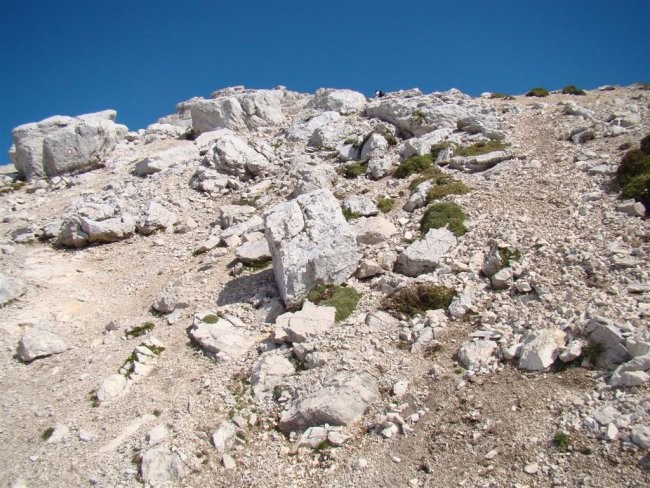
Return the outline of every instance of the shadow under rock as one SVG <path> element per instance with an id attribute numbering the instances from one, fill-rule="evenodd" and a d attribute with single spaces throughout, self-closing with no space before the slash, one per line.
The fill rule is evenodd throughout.
<path id="1" fill-rule="evenodd" d="M 218 296 L 217 301 L 218 306 L 240 303 L 247 303 L 260 292 L 268 296 L 274 296 L 276 288 L 275 281 L 272 267 L 259 272 L 238 277 L 228 282 Z"/>

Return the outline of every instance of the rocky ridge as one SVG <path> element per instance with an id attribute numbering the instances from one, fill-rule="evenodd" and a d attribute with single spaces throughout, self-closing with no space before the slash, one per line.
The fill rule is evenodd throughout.
<path id="1" fill-rule="evenodd" d="M 18 172 L 3 176 L 0 225 L 3 386 L 1 440 L 13 450 L 0 461 L 2 476 L 16 486 L 202 486 L 304 486 L 311 485 L 484 486 L 647 486 L 650 439 L 650 265 L 650 230 L 642 203 L 620 202 L 612 184 L 618 160 L 650 132 L 650 98 L 642 86 L 602 87 L 581 97 L 555 93 L 544 99 L 471 97 L 456 90 L 426 94 L 410 89 L 371 99 L 350 90 L 320 89 L 313 96 L 284 89 L 258 90 L 233 87 L 179 103 L 176 112 L 135 133 L 117 124 L 114 110 L 74 117 L 58 116 L 16 128 L 10 156 Z M 444 286 L 456 294 L 447 307 L 410 314 L 380 312 L 387 296 L 418 284 Z M 322 284 L 346 285 L 362 294 L 350 316 L 337 321 L 335 308 L 310 301 L 310 291 Z M 452 226 L 420 232 L 423 215 L 437 202 L 458 204 L 466 216 L 462 233 Z M 440 174 L 420 183 L 421 171 L 399 179 L 397 170 L 409 157 L 432 155 Z M 431 189 L 452 180 L 469 188 L 433 200 Z M 469 150 L 492 145 L 497 149 L 473 155 Z"/>

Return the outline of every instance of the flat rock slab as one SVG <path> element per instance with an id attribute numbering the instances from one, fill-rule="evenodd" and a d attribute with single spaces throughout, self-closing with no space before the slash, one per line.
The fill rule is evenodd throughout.
<path id="1" fill-rule="evenodd" d="M 205 351 L 216 356 L 218 360 L 227 361 L 235 360 L 243 356 L 254 343 L 254 339 L 242 327 L 238 327 L 228 320 L 220 317 L 215 323 L 207 323 L 196 317 L 189 335 Z"/>
<path id="2" fill-rule="evenodd" d="M 494 341 L 481 339 L 474 341 L 469 341 L 462 344 L 458 352 L 458 359 L 465 368 L 470 369 L 476 369 L 486 365 L 498 349 L 498 344 Z"/>
<path id="3" fill-rule="evenodd" d="M 55 328 L 50 323 L 28 327 L 24 333 L 18 345 L 18 355 L 22 361 L 29 362 L 35 359 L 61 353 L 67 350 L 67 346 Z"/>
<path id="4" fill-rule="evenodd" d="M 397 233 L 398 231 L 396 226 L 386 218 L 379 216 L 375 216 L 376 217 L 362 218 L 358 219 L 354 224 L 354 229 L 357 235 L 357 243 L 362 244 L 374 245 L 385 241 Z"/>
<path id="5" fill-rule="evenodd" d="M 153 487 L 160 487 L 167 486 L 171 483 L 182 479 L 184 475 L 183 464 L 178 454 L 171 451 L 168 447 L 161 445 L 147 450 L 142 457 L 141 470 L 142 479 L 147 484 Z"/>
<path id="6" fill-rule="evenodd" d="M 295 367 L 287 358 L 280 354 L 266 353 L 253 365 L 251 377 L 251 383 L 254 395 L 257 400 L 267 400 L 272 397 L 274 388 L 282 383 L 285 377 L 289 376 L 295 373 Z"/>
<path id="7" fill-rule="evenodd" d="M 445 228 L 440 229 L 430 229 L 424 238 L 409 245 L 405 251 L 399 255 L 395 267 L 396 271 L 407 276 L 415 277 L 421 274 L 433 271 L 446 253 L 456 245 L 457 239 L 452 232 Z"/>
<path id="8" fill-rule="evenodd" d="M 314 392 L 298 396 L 281 416 L 278 427 L 282 432 L 299 431 L 315 426 L 326 424 L 338 426 L 350 424 L 360 419 L 369 405 L 379 399 L 378 383 L 374 377 L 367 373 L 356 375 L 343 374 L 334 378 L 330 384 Z"/>
<path id="9" fill-rule="evenodd" d="M 335 322 L 336 309 L 334 307 L 318 306 L 306 300 L 301 311 L 295 312 L 291 312 L 280 315 L 276 319 L 277 328 L 283 332 L 288 342 L 300 343 L 305 341 L 324 332 L 333 326 Z M 275 336 L 278 337 L 278 332 Z"/>
<path id="10" fill-rule="evenodd" d="M 0 307 L 18 298 L 25 293 L 25 286 L 22 280 L 0 273 Z"/>

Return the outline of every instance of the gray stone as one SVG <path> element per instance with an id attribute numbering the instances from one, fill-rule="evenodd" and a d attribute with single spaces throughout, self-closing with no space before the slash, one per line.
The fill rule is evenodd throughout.
<path id="1" fill-rule="evenodd" d="M 226 229 L 226 231 L 221 234 L 222 238 L 232 234 L 243 235 L 236 232 L 229 232 L 227 229 L 232 226 L 243 223 L 249 220 L 252 214 L 256 211 L 255 207 L 248 205 L 224 205 L 219 208 L 217 215 L 217 222 L 222 229 Z"/>
<path id="2" fill-rule="evenodd" d="M 410 195 L 407 201 L 403 207 L 405 211 L 410 212 L 423 207 L 427 204 L 428 200 L 428 194 L 429 190 L 433 187 L 433 181 L 424 181 L 417 186 Z"/>
<path id="3" fill-rule="evenodd" d="M 523 343 L 520 355 L 519 368 L 532 371 L 542 371 L 551 366 L 565 346 L 566 337 L 566 333 L 558 329 L 550 328 L 531 331 L 529 331 Z"/>
<path id="4" fill-rule="evenodd" d="M 601 425 L 606 425 L 612 423 L 621 413 L 614 407 L 610 405 L 605 405 L 592 413 L 592 417 Z"/>
<path id="5" fill-rule="evenodd" d="M 29 362 L 35 359 L 61 353 L 67 350 L 67 346 L 55 328 L 49 324 L 40 324 L 26 327 L 25 331 L 18 345 L 18 355 L 24 362 Z"/>
<path id="6" fill-rule="evenodd" d="M 342 115 L 349 115 L 363 109 L 366 104 L 366 97 L 361 93 L 345 89 L 339 90 L 333 89 L 321 88 L 316 91 L 313 99 L 309 102 L 309 107 L 327 111 L 334 111 L 338 112 Z"/>
<path id="7" fill-rule="evenodd" d="M 53 444 L 60 443 L 68 436 L 70 432 L 68 427 L 63 424 L 57 423 L 54 427 L 50 437 L 45 441 L 49 444 Z"/>
<path id="8" fill-rule="evenodd" d="M 236 468 L 236 463 L 233 457 L 229 454 L 225 452 L 222 456 L 221 461 L 224 468 L 224 469 L 229 470 Z"/>
<path id="9" fill-rule="evenodd" d="M 373 179 L 377 180 L 382 178 L 388 175 L 392 170 L 393 165 L 392 161 L 386 158 L 378 158 L 372 157 L 368 163 L 367 174 Z"/>
<path id="10" fill-rule="evenodd" d="M 321 334 L 329 329 L 334 325 L 336 309 L 333 307 L 319 306 L 315 305 L 308 301 L 305 301 L 301 310 L 296 312 L 291 312 L 280 315 L 276 319 L 276 325 L 277 329 L 282 330 L 289 341 L 295 343 L 304 342 L 310 338 Z"/>
<path id="11" fill-rule="evenodd" d="M 508 159 L 512 159 L 512 157 L 507 151 L 494 151 L 489 153 L 473 156 L 453 156 L 449 162 L 449 168 L 458 170 L 469 173 L 472 173 L 485 171 Z"/>
<path id="12" fill-rule="evenodd" d="M 644 205 L 640 202 L 636 202 L 633 200 L 627 200 L 618 204 L 616 208 L 619 211 L 631 216 L 639 217 L 643 217 L 645 214 L 645 209 Z"/>
<path id="13" fill-rule="evenodd" d="M 366 141 L 361 150 L 360 156 L 360 160 L 366 161 L 372 158 L 376 157 L 380 157 L 384 155 L 388 148 L 388 143 L 386 139 L 381 134 L 373 133 Z"/>
<path id="14" fill-rule="evenodd" d="M 646 450 L 650 449 L 650 427 L 643 425 L 636 425 L 632 427 L 631 438 L 632 442 L 641 448 Z"/>
<path id="15" fill-rule="evenodd" d="M 270 261 L 272 257 L 267 241 L 264 239 L 249 241 L 241 245 L 236 251 L 236 257 L 241 263 L 247 264 L 265 261 Z"/>
<path id="16" fill-rule="evenodd" d="M 629 353 L 625 346 L 625 339 L 619 327 L 612 321 L 604 317 L 594 317 L 588 321 L 585 327 L 590 342 L 601 346 L 603 350 L 596 358 L 596 366 L 606 369 L 612 369 L 630 358 Z"/>
<path id="17" fill-rule="evenodd" d="M 470 294 L 466 293 L 461 293 L 454 298 L 452 302 L 448 308 L 449 312 L 452 317 L 459 318 L 463 316 L 471 309 L 472 305 L 472 298 Z"/>
<path id="18" fill-rule="evenodd" d="M 363 195 L 351 195 L 342 202 L 342 207 L 350 212 L 359 216 L 369 217 L 370 216 L 374 216 L 378 214 L 379 210 L 373 201 L 369 198 Z"/>
<path id="19" fill-rule="evenodd" d="M 221 423 L 212 436 L 212 441 L 218 455 L 222 455 L 231 447 L 234 441 L 236 433 L 236 426 L 232 423 L 228 421 L 222 421 Z"/>
<path id="20" fill-rule="evenodd" d="M 136 223 L 134 218 L 128 213 L 124 213 L 118 217 L 111 218 L 101 221 L 97 221 L 84 217 L 79 218 L 79 226 L 81 231 L 88 235 L 88 241 L 91 243 L 110 243 L 125 239 L 133 235 L 136 228 Z"/>
<path id="21" fill-rule="evenodd" d="M 138 227 L 138 232 L 144 235 L 149 235 L 159 230 L 172 230 L 173 226 L 178 220 L 178 218 L 176 214 L 168 210 L 162 205 L 156 202 L 151 202 L 146 213 L 144 223 Z"/>
<path id="22" fill-rule="evenodd" d="M 319 189 L 331 189 L 338 178 L 336 171 L 330 166 L 317 159 L 312 159 L 307 155 L 299 155 L 292 162 L 291 177 L 296 182 L 292 196 L 296 197 Z"/>
<path id="23" fill-rule="evenodd" d="M 476 341 L 468 341 L 462 344 L 458 352 L 458 359 L 463 366 L 468 369 L 478 369 L 484 365 L 485 367 L 498 349 L 497 343 L 493 341 L 480 339 Z"/>
<path id="24" fill-rule="evenodd" d="M 302 120 L 295 122 L 287 129 L 286 134 L 287 139 L 291 141 L 299 141 L 308 140 L 313 135 L 314 131 L 324 126 L 341 118 L 341 115 L 335 111 L 327 111 L 311 117 L 306 120 Z"/>
<path id="25" fill-rule="evenodd" d="M 147 439 L 149 446 L 154 446 L 160 444 L 166 440 L 169 436 L 169 432 L 164 424 L 159 424 L 152 429 L 151 429 L 147 435 Z"/>
<path id="26" fill-rule="evenodd" d="M 244 328 L 236 325 L 227 318 L 219 317 L 216 323 L 205 323 L 197 315 L 189 333 L 191 338 L 198 343 L 203 350 L 210 354 L 214 354 L 216 358 L 222 361 L 229 361 L 236 360 L 245 354 L 254 343 L 254 339 L 248 334 Z"/>
<path id="27" fill-rule="evenodd" d="M 178 454 L 169 450 L 166 446 L 162 445 L 147 450 L 142 456 L 141 471 L 142 480 L 151 487 L 164 487 L 181 480 L 184 476 L 184 471 L 183 464 Z"/>
<path id="28" fill-rule="evenodd" d="M 355 274 L 358 279 L 364 279 L 375 276 L 384 272 L 383 268 L 376 262 L 372 260 L 367 259 L 363 259 L 359 262 L 359 266 Z"/>
<path id="29" fill-rule="evenodd" d="M 513 285 L 513 272 L 511 268 L 507 267 L 502 269 L 501 269 L 490 278 L 492 285 L 495 289 L 506 289 Z"/>
<path id="30" fill-rule="evenodd" d="M 0 272 L 0 307 L 5 305 L 18 298 L 24 294 L 26 290 L 24 282 L 17 278 L 12 277 Z"/>
<path id="31" fill-rule="evenodd" d="M 270 352 L 262 355 L 258 361 L 253 365 L 250 382 L 253 389 L 253 393 L 257 401 L 268 401 L 272 398 L 274 388 L 282 383 L 286 377 L 295 374 L 295 368 L 291 362 L 284 356 L 275 352 Z"/>
<path id="32" fill-rule="evenodd" d="M 341 374 L 333 378 L 329 384 L 313 392 L 299 395 L 282 414 L 278 426 L 282 432 L 298 431 L 325 424 L 334 425 L 347 425 L 359 420 L 369 405 L 378 400 L 380 396 L 376 379 L 367 373 L 357 375 Z"/>
<path id="33" fill-rule="evenodd" d="M 186 166 L 199 160 L 199 153 L 196 146 L 191 142 L 186 142 L 178 145 L 149 155 L 136 163 L 134 169 L 134 175 L 143 177 L 167 170 L 176 166 Z"/>
<path id="34" fill-rule="evenodd" d="M 366 325 L 373 327 L 380 328 L 386 328 L 395 327 L 399 326 L 399 320 L 387 313 L 382 311 L 374 311 L 367 314 L 365 321 Z"/>
<path id="35" fill-rule="evenodd" d="M 453 132 L 451 128 L 444 128 L 429 132 L 420 137 L 412 138 L 405 141 L 401 154 L 403 158 L 408 158 L 415 155 L 425 155 L 430 153 L 432 146 L 440 143 L 446 141 Z"/>
<path id="36" fill-rule="evenodd" d="M 243 180 L 259 175 L 270 167 L 270 162 L 265 156 L 250 146 L 247 142 L 240 138 L 230 131 L 224 130 L 214 142 L 213 145 L 206 155 L 203 163 L 215 168 L 220 173 L 231 175 Z"/>
<path id="37" fill-rule="evenodd" d="M 123 393 L 127 385 L 127 380 L 125 376 L 121 374 L 112 374 L 103 380 L 96 392 L 96 396 L 99 402 L 107 402 L 117 397 Z"/>
<path id="38" fill-rule="evenodd" d="M 399 255 L 395 264 L 395 271 L 408 276 L 415 276 L 433 271 L 437 266 L 440 261 L 456 244 L 457 240 L 453 233 L 444 227 L 440 229 L 430 229 L 422 240 L 419 240 L 409 245 L 406 250 Z"/>
<path id="39" fill-rule="evenodd" d="M 357 243 L 371 245 L 378 244 L 385 241 L 397 233 L 398 231 L 397 227 L 387 219 L 381 216 L 374 216 L 376 217 L 360 218 L 354 221 L 353 227 L 356 234 L 356 239 Z"/>
<path id="40" fill-rule="evenodd" d="M 316 284 L 323 283 L 342 284 L 357 270 L 359 258 L 355 232 L 343 217 L 338 201 L 328 190 L 317 190 L 300 196 L 295 200 L 277 205 L 264 214 L 266 235 L 273 258 L 273 267 L 277 285 L 281 296 L 287 306 L 293 306 L 299 303 Z"/>

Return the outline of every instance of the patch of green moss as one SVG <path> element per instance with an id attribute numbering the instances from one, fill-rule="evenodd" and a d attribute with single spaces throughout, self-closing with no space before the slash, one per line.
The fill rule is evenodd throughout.
<path id="1" fill-rule="evenodd" d="M 569 436 L 565 433 L 559 432 L 555 434 L 553 439 L 553 443 L 555 447 L 562 451 L 566 451 L 569 447 L 571 442 Z"/>
<path id="2" fill-rule="evenodd" d="M 502 268 L 510 267 L 511 262 L 514 260 L 518 260 L 522 257 L 520 251 L 516 249 L 513 251 L 506 247 L 502 247 L 504 248 L 499 248 L 499 253 L 501 260 L 502 264 Z"/>
<path id="3" fill-rule="evenodd" d="M 444 184 L 440 184 L 433 187 L 428 191 L 427 196 L 427 203 L 432 201 L 437 200 L 449 195 L 455 194 L 459 195 L 468 193 L 471 189 L 462 182 L 458 181 L 454 181 Z"/>
<path id="4" fill-rule="evenodd" d="M 350 164 L 344 165 L 340 170 L 343 176 L 348 179 L 353 179 L 366 173 L 368 166 L 368 162 L 357 162 Z"/>
<path id="5" fill-rule="evenodd" d="M 395 201 L 391 198 L 387 197 L 386 198 L 382 198 L 378 200 L 377 205 L 378 209 L 383 213 L 389 213 L 392 209 L 394 206 Z"/>
<path id="6" fill-rule="evenodd" d="M 54 429 L 53 427 L 49 427 L 41 434 L 41 438 L 43 441 L 47 441 L 52 435 L 54 431 Z"/>
<path id="7" fill-rule="evenodd" d="M 428 310 L 445 309 L 449 306 L 456 295 L 456 291 L 452 288 L 436 285 L 429 283 L 413 283 L 394 292 L 383 300 L 381 304 L 381 309 L 390 312 L 404 314 L 410 317 L 426 312 Z"/>
<path id="8" fill-rule="evenodd" d="M 217 315 L 213 314 L 207 314 L 209 315 L 205 315 L 201 320 L 203 322 L 209 324 L 213 324 L 218 322 L 219 318 Z"/>
<path id="9" fill-rule="evenodd" d="M 570 85 L 563 87 L 561 93 L 564 94 L 583 96 L 587 94 L 584 90 L 580 89 L 573 85 Z"/>
<path id="10" fill-rule="evenodd" d="M 396 146 L 398 143 L 398 141 L 396 137 L 391 134 L 384 134 L 384 138 L 385 138 L 389 146 Z"/>
<path id="11" fill-rule="evenodd" d="M 248 263 L 244 263 L 244 267 L 249 270 L 254 271 L 260 271 L 264 269 L 267 269 L 272 263 L 272 259 L 263 259 L 255 261 Z"/>
<path id="12" fill-rule="evenodd" d="M 342 213 L 347 222 L 348 221 L 355 220 L 361 216 L 361 214 L 354 212 L 348 208 L 342 207 Z"/>
<path id="13" fill-rule="evenodd" d="M 596 363 L 605 350 L 602 344 L 597 343 L 593 342 L 588 342 L 582 349 L 582 355 L 586 358 L 592 363 Z"/>
<path id="14" fill-rule="evenodd" d="M 440 152 L 445 149 L 451 147 L 455 146 L 456 145 L 448 141 L 444 141 L 439 143 L 431 145 L 430 153 L 432 157 L 432 160 L 435 162 Z"/>
<path id="15" fill-rule="evenodd" d="M 356 147 L 358 146 L 357 141 L 357 139 L 353 137 L 349 137 L 344 140 L 344 144 L 347 145 L 352 145 Z"/>
<path id="16" fill-rule="evenodd" d="M 506 149 L 510 145 L 501 141 L 491 140 L 489 141 L 479 141 L 469 146 L 460 146 L 455 149 L 454 155 L 461 156 L 476 156 Z"/>
<path id="17" fill-rule="evenodd" d="M 152 352 L 155 356 L 159 356 L 165 349 L 166 348 L 162 346 L 150 345 L 149 345 L 141 344 L 151 350 Z"/>
<path id="18" fill-rule="evenodd" d="M 143 335 L 147 332 L 151 330 L 155 327 L 155 324 L 151 322 L 146 322 L 141 325 L 134 327 L 127 331 L 125 335 L 129 338 L 139 337 Z"/>
<path id="19" fill-rule="evenodd" d="M 545 97 L 549 95 L 549 93 L 547 89 L 540 87 L 539 87 L 531 89 L 526 95 L 528 97 Z"/>
<path id="20" fill-rule="evenodd" d="M 465 215 L 461 207 L 452 202 L 444 202 L 431 205 L 425 212 L 420 224 L 420 229 L 422 234 L 426 234 L 432 228 L 436 229 L 448 226 L 448 229 L 457 236 L 465 235 L 466 229 L 464 223 Z"/>
<path id="21" fill-rule="evenodd" d="M 356 307 L 362 295 L 354 288 L 350 286 L 326 284 L 322 284 L 317 286 L 308 294 L 307 299 L 315 304 L 325 306 L 331 306 L 336 308 L 336 312 L 335 319 L 337 323 L 343 320 L 350 316 Z"/>
<path id="22" fill-rule="evenodd" d="M 421 173 L 431 167 L 433 163 L 433 159 L 431 154 L 427 154 L 420 156 L 413 156 L 401 162 L 395 172 L 395 177 L 402 179 L 407 177 L 415 173 Z"/>

